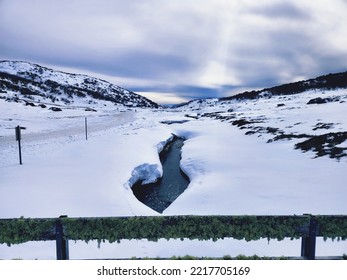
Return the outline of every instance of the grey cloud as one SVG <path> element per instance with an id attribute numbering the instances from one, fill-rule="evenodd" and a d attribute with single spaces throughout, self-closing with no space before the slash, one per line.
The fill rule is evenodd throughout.
<path id="1" fill-rule="evenodd" d="M 142 87 L 132 87 L 131 89 L 136 92 L 157 92 L 172 93 L 180 96 L 186 99 L 194 99 L 198 96 L 200 98 L 209 98 L 216 97 L 216 95 L 221 90 L 218 88 L 213 88 L 205 87 L 190 85 L 180 85 L 174 86 L 176 85 L 172 86 L 164 86 Z"/>
<path id="2" fill-rule="evenodd" d="M 192 66 L 187 59 L 174 55 L 167 54 L 163 55 L 161 54 L 149 53 L 138 51 L 139 52 L 130 53 L 115 60 L 115 64 L 120 68 L 118 72 L 125 76 L 135 77 L 136 76 L 140 76 L 144 78 L 158 78 L 169 75 L 173 72 L 180 71 L 186 72 L 192 69 Z"/>
<path id="3" fill-rule="evenodd" d="M 279 3 L 263 5 L 262 7 L 258 7 L 254 9 L 251 9 L 250 12 L 256 14 L 266 17 L 273 18 L 284 18 L 294 20 L 305 20 L 310 17 L 307 11 L 304 10 L 300 8 L 296 5 L 291 2 L 281 2 L 283 3 Z"/>
<path id="4" fill-rule="evenodd" d="M 343 31 L 336 31 L 333 26 L 329 26 L 329 18 L 324 18 L 323 25 L 321 20 L 325 15 L 320 2 L 298 1 L 249 1 L 247 6 L 240 1 L 206 0 L 201 4 L 194 0 L 181 2 L 175 1 L 138 0 L 130 1 L 105 1 L 91 0 L 51 1 L 0 0 L 0 59 L 20 59 L 48 65 L 78 69 L 80 74 L 86 71 L 110 76 L 136 79 L 136 85 L 121 85 L 139 91 L 173 93 L 188 98 L 221 96 L 240 87 L 254 87 L 259 88 L 272 86 L 285 82 L 290 82 L 297 77 L 311 77 L 329 72 L 340 71 L 346 64 L 346 52 L 336 47 L 335 34 L 343 44 Z M 209 73 L 216 69 L 223 69 L 236 79 L 223 78 L 218 80 L 219 87 L 212 81 L 219 78 L 215 73 Z M 330 3 L 330 16 L 334 14 L 334 2 L 340 9 L 347 0 L 335 0 Z M 330 31 L 330 42 L 324 39 L 324 33 Z M 155 85 L 167 85 L 148 87 L 151 82 Z M 346 24 L 346 20 L 341 18 L 341 24 Z M 142 88 L 138 80 L 144 80 Z M 317 4 L 319 13 L 315 14 Z M 209 67 L 217 64 L 217 68 Z M 201 77 L 206 78 L 206 83 Z"/>

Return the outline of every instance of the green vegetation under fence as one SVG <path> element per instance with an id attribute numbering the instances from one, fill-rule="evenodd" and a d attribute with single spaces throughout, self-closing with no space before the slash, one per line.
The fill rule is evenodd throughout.
<path id="1" fill-rule="evenodd" d="M 9 245 L 23 243 L 29 241 L 55 240 L 55 221 L 60 220 L 63 226 L 65 239 L 72 240 L 83 240 L 87 242 L 91 240 L 118 242 L 124 239 L 146 239 L 152 241 L 156 241 L 161 238 L 168 239 L 181 239 L 216 240 L 229 237 L 245 241 L 257 240 L 262 238 L 282 240 L 286 238 L 294 239 L 306 236 L 311 219 L 315 219 L 319 225 L 317 235 L 326 238 L 347 240 L 347 215 L 316 216 L 304 215 L 302 216 L 157 216 L 123 217 L 83 218 L 34 218 L 0 219 L 0 243 Z"/>

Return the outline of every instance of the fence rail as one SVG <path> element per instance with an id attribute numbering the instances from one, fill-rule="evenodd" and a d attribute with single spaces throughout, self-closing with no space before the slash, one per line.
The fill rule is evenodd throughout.
<path id="1" fill-rule="evenodd" d="M 29 241 L 37 241 L 56 240 L 57 259 L 69 259 L 68 240 L 81 240 L 88 241 L 93 240 L 115 242 L 126 239 L 146 239 L 155 241 L 161 238 L 172 239 L 181 239 L 186 238 L 204 240 L 216 240 L 230 237 L 236 239 L 249 241 L 264 238 L 282 240 L 286 238 L 296 239 L 301 238 L 301 257 L 305 259 L 315 259 L 316 237 L 320 236 L 327 238 L 347 240 L 347 215 L 321 215 L 317 216 L 307 215 L 299 216 L 156 216 L 122 217 L 70 218 L 62 215 L 58 218 L 37 218 L 0 219 L 0 243 L 5 243 L 9 245 L 23 243 Z"/>

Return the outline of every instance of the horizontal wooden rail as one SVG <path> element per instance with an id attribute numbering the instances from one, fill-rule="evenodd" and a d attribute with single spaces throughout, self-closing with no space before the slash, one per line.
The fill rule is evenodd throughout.
<path id="1" fill-rule="evenodd" d="M 216 240 L 229 237 L 234 239 L 257 240 L 262 238 L 282 240 L 286 238 L 296 239 L 302 237 L 301 256 L 307 259 L 315 259 L 315 250 L 316 236 L 327 238 L 347 240 L 347 215 L 324 215 L 314 216 L 310 215 L 290 216 L 247 216 L 151 216 L 129 217 L 70 218 L 63 216 L 56 218 L 38 218 L 0 219 L 0 243 L 5 243 L 9 245 L 33 241 L 56 240 L 57 248 L 57 259 L 68 259 L 69 254 L 68 245 L 68 240 L 81 240 L 88 241 L 93 240 L 115 242 L 126 239 L 146 239 L 155 241 L 161 238 L 170 239 L 183 239 Z"/>

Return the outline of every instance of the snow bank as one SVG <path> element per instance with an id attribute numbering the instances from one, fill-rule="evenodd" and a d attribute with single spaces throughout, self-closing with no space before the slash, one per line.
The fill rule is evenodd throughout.
<path id="1" fill-rule="evenodd" d="M 162 167 L 157 164 L 150 164 L 146 163 L 139 166 L 134 169 L 128 182 L 127 185 L 131 187 L 132 186 L 138 181 L 142 181 L 142 184 L 148 184 L 156 182 L 158 178 L 162 177 Z"/>

